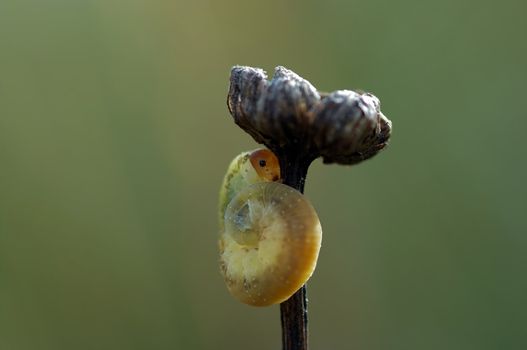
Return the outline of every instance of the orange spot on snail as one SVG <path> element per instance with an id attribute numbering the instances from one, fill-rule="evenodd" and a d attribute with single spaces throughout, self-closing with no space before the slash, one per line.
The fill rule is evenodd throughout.
<path id="1" fill-rule="evenodd" d="M 251 153 L 249 158 L 252 166 L 256 171 L 258 175 L 262 180 L 271 182 L 276 181 L 280 178 L 280 168 L 278 158 L 270 150 L 264 149 L 260 149 Z"/>

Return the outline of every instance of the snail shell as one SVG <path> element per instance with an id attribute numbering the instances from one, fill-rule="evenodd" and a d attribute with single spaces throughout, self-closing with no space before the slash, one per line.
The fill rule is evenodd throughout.
<path id="1" fill-rule="evenodd" d="M 231 294 L 243 303 L 256 306 L 264 306 L 279 303 L 286 300 L 300 288 L 311 276 L 315 268 L 321 243 L 322 232 L 317 213 L 306 197 L 296 190 L 278 182 L 279 167 L 275 156 L 269 150 L 259 150 L 249 153 L 243 153 L 234 160 L 225 178 L 220 197 L 220 237 L 219 242 L 221 271 Z M 266 162 L 255 161 L 254 158 L 265 158 Z M 232 192 L 232 198 L 227 195 Z"/>

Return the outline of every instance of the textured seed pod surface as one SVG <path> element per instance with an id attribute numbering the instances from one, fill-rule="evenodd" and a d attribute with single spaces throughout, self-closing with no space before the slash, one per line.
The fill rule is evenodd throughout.
<path id="1" fill-rule="evenodd" d="M 391 123 L 381 112 L 379 99 L 370 93 L 360 93 L 348 90 L 341 90 L 322 96 L 311 83 L 284 67 L 277 67 L 271 81 L 267 81 L 267 75 L 262 69 L 237 66 L 231 70 L 231 81 L 227 103 L 235 122 L 258 142 L 264 144 L 278 155 L 290 149 L 306 154 L 313 159 L 322 156 L 325 163 L 355 164 L 372 157 L 387 145 L 391 132 Z"/>

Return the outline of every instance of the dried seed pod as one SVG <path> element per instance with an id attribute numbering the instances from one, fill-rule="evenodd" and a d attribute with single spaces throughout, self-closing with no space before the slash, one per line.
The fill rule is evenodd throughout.
<path id="1" fill-rule="evenodd" d="M 236 66 L 231 69 L 230 86 L 227 102 L 228 108 L 231 114 L 234 118 L 235 123 L 247 132 L 259 143 L 265 143 L 271 140 L 271 137 L 266 138 L 266 133 L 257 126 L 259 120 L 258 103 L 268 84 L 266 73 L 261 69 L 257 68 Z"/>
<path id="2" fill-rule="evenodd" d="M 258 143 L 262 143 L 274 151 L 283 147 L 298 147 L 308 149 L 312 148 L 310 143 L 304 143 L 312 121 L 310 110 L 320 101 L 320 96 L 315 88 L 310 83 L 293 72 L 283 67 L 277 67 L 272 80 L 268 81 L 267 76 L 263 70 L 249 67 L 236 67 L 231 70 L 231 83 L 227 102 L 229 109 L 236 123 L 253 137 Z"/>
<path id="3" fill-rule="evenodd" d="M 313 125 L 313 134 L 317 148 L 325 163 L 354 164 L 373 156 L 387 145 L 391 130 L 391 123 L 380 111 L 380 101 L 374 95 L 367 93 L 362 94 L 348 90 L 334 91 L 324 98 L 316 107 L 314 111 L 315 119 Z"/>
<path id="4" fill-rule="evenodd" d="M 248 153 L 242 153 L 231 163 L 220 192 L 220 232 L 219 245 L 221 270 L 230 293 L 239 300 L 252 306 L 264 306 L 279 303 L 287 299 L 299 289 L 309 278 L 315 269 L 321 242 L 322 231 L 316 212 L 308 200 L 298 190 L 274 181 L 279 179 L 275 176 L 279 170 L 275 155 L 267 150 L 259 150 Z"/>
<path id="5" fill-rule="evenodd" d="M 264 144 L 276 154 L 292 153 L 300 155 L 310 161 L 322 155 L 324 163 L 354 164 L 372 157 L 387 145 L 391 130 L 391 122 L 381 113 L 379 100 L 371 94 L 367 93 L 362 94 L 347 90 L 337 91 L 323 96 L 306 80 L 284 67 L 277 67 L 272 80 L 268 81 L 264 71 L 256 68 L 236 66 L 231 71 L 231 83 L 227 103 L 235 122 L 258 142 Z"/>

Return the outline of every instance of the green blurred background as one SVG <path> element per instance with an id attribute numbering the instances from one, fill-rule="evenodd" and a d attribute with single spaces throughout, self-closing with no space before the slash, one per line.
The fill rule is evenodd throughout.
<path id="1" fill-rule="evenodd" d="M 317 161 L 310 170 L 305 192 L 318 210 L 325 233 L 318 268 L 309 283 L 311 348 L 317 349 L 527 349 L 527 201 L 524 133 L 526 129 L 527 33 L 525 1 L 279 1 L 53 0 L 43 1 L 1 0 L 0 9 L 0 350 L 88 349 L 280 349 L 279 307 L 253 308 L 237 303 L 227 292 L 217 268 L 217 191 L 228 163 L 238 152 L 255 148 L 256 144 L 233 123 L 225 104 L 230 67 L 237 64 L 261 67 L 271 73 L 276 64 L 289 67 L 324 91 L 356 87 L 373 92 L 382 100 L 384 112 L 395 124 L 390 147 L 374 159 L 355 167 L 326 166 Z"/>

